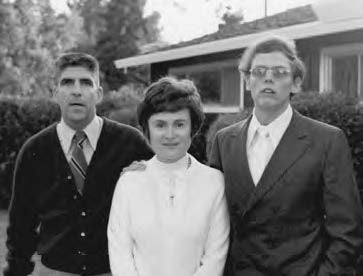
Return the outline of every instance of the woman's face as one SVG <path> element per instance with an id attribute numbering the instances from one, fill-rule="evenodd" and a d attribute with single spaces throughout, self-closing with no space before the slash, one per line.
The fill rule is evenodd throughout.
<path id="1" fill-rule="evenodd" d="M 185 155 L 191 144 L 191 119 L 189 110 L 186 108 L 175 112 L 162 112 L 154 114 L 149 118 L 148 123 L 150 143 L 152 148 L 156 155 L 159 161 L 166 163 L 174 163 Z"/>

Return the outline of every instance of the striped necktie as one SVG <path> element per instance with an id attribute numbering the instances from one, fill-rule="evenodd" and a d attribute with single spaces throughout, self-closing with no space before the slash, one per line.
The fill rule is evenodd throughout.
<path id="1" fill-rule="evenodd" d="M 83 150 L 83 143 L 87 138 L 86 134 L 82 131 L 77 131 L 74 136 L 73 139 L 73 145 L 74 145 L 72 154 L 70 162 L 70 167 L 73 173 L 75 180 L 77 188 L 81 195 L 83 191 L 87 168 L 87 163 Z"/>

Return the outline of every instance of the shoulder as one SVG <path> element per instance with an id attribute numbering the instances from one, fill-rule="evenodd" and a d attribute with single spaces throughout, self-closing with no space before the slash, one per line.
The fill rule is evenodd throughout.
<path id="1" fill-rule="evenodd" d="M 129 135 L 138 136 L 142 136 L 142 135 L 141 131 L 134 127 L 124 124 L 120 123 L 104 117 L 102 117 L 104 124 L 104 128 L 107 133 L 112 134 L 120 135 L 121 134 L 126 136 Z"/>
<path id="2" fill-rule="evenodd" d="M 57 123 L 53 123 L 53 124 L 41 130 L 27 139 L 23 145 L 21 150 L 27 150 L 41 148 L 47 147 L 48 145 L 52 145 L 55 140 L 57 139 L 57 135 L 56 128 Z"/>
<path id="3" fill-rule="evenodd" d="M 203 186 L 205 186 L 209 189 L 218 190 L 219 192 L 222 188 L 224 191 L 224 177 L 222 172 L 216 169 L 203 164 L 198 161 L 193 157 L 192 162 L 194 162 L 193 167 L 192 175 L 193 179 L 194 179 Z"/>
<path id="4" fill-rule="evenodd" d="M 344 134 L 343 130 L 337 127 L 327 123 L 314 119 L 305 116 L 298 113 L 297 114 L 297 115 L 303 124 L 305 128 L 306 129 L 315 136 L 318 137 L 322 135 L 325 136 L 329 136 L 334 135 L 332 136 L 339 135 L 344 135 Z"/>
<path id="5" fill-rule="evenodd" d="M 117 185 L 121 185 L 125 188 L 122 189 L 132 190 L 139 189 L 151 182 L 150 181 L 150 170 L 148 166 L 149 162 L 149 159 L 148 161 L 144 161 L 146 166 L 144 170 L 137 170 L 127 171 L 121 174 L 118 181 Z"/>
<path id="6" fill-rule="evenodd" d="M 232 134 L 238 134 L 242 129 L 245 125 L 246 124 L 248 123 L 248 119 L 243 119 L 245 120 L 240 121 L 228 126 L 221 129 L 217 132 L 217 136 L 222 137 L 228 137 Z"/>

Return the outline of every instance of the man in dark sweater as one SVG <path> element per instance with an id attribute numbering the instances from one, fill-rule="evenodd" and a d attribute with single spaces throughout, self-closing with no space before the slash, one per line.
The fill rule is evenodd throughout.
<path id="1" fill-rule="evenodd" d="M 9 212 L 9 225 L 7 231 L 7 266 L 4 271 L 4 276 L 19 276 L 32 274 L 34 263 L 30 260 L 36 251 L 41 257 L 41 275 L 110 275 L 106 232 L 111 201 L 115 185 L 123 168 L 135 160 L 149 159 L 153 154 L 142 134 L 134 128 L 114 122 L 96 115 L 96 105 L 102 98 L 103 93 L 99 83 L 99 64 L 92 56 L 80 53 L 68 53 L 60 57 L 55 64 L 56 70 L 54 96 L 60 107 L 62 116 L 61 121 L 50 126 L 31 137 L 23 146 L 18 155 L 14 174 L 13 189 Z"/>

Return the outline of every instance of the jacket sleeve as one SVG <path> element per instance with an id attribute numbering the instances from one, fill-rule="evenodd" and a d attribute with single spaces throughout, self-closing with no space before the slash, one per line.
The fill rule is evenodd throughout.
<path id="1" fill-rule="evenodd" d="M 137 276 L 137 272 L 135 267 L 133 255 L 133 240 L 130 231 L 130 215 L 128 207 L 128 198 L 125 183 L 126 185 L 127 178 L 125 174 L 119 178 L 113 197 L 107 232 L 110 264 L 112 275 L 117 276 Z"/>
<path id="2" fill-rule="evenodd" d="M 223 168 L 222 167 L 220 154 L 219 141 L 219 137 L 218 133 L 217 133 L 213 141 L 211 149 L 209 153 L 208 163 L 209 165 L 210 166 L 219 170 L 223 172 Z"/>
<path id="3" fill-rule="evenodd" d="M 347 141 L 343 132 L 339 129 L 331 138 L 330 144 L 327 152 L 323 174 L 324 185 L 323 190 L 324 207 L 326 216 L 325 221 L 325 230 L 328 242 L 324 257 L 318 271 L 318 276 L 329 275 L 344 275 L 353 269 L 359 247 L 362 247 L 363 237 L 363 214 L 357 186 L 355 180 L 350 151 Z"/>
<path id="4" fill-rule="evenodd" d="M 217 192 L 217 195 L 214 202 L 209 230 L 207 236 L 206 243 L 204 249 L 204 254 L 201 260 L 201 265 L 193 276 L 222 276 L 227 255 L 228 248 L 229 244 L 229 236 L 230 226 L 225 195 L 224 190 L 224 184 L 223 175 L 219 172 L 219 180 L 222 184 Z"/>
<path id="5" fill-rule="evenodd" d="M 39 221 L 34 202 L 35 186 L 36 180 L 35 173 L 41 168 L 36 168 L 35 154 L 30 150 L 29 146 L 25 144 L 20 151 L 17 158 L 15 166 L 13 182 L 12 196 L 9 208 L 9 222 L 7 230 L 7 241 L 6 239 L 7 253 L 6 257 L 7 265 L 4 271 L 4 276 L 10 276 L 14 275 L 19 276 L 27 275 L 31 274 L 34 268 L 34 263 L 31 259 L 36 249 L 38 236 L 37 229 L 39 225 Z"/>

